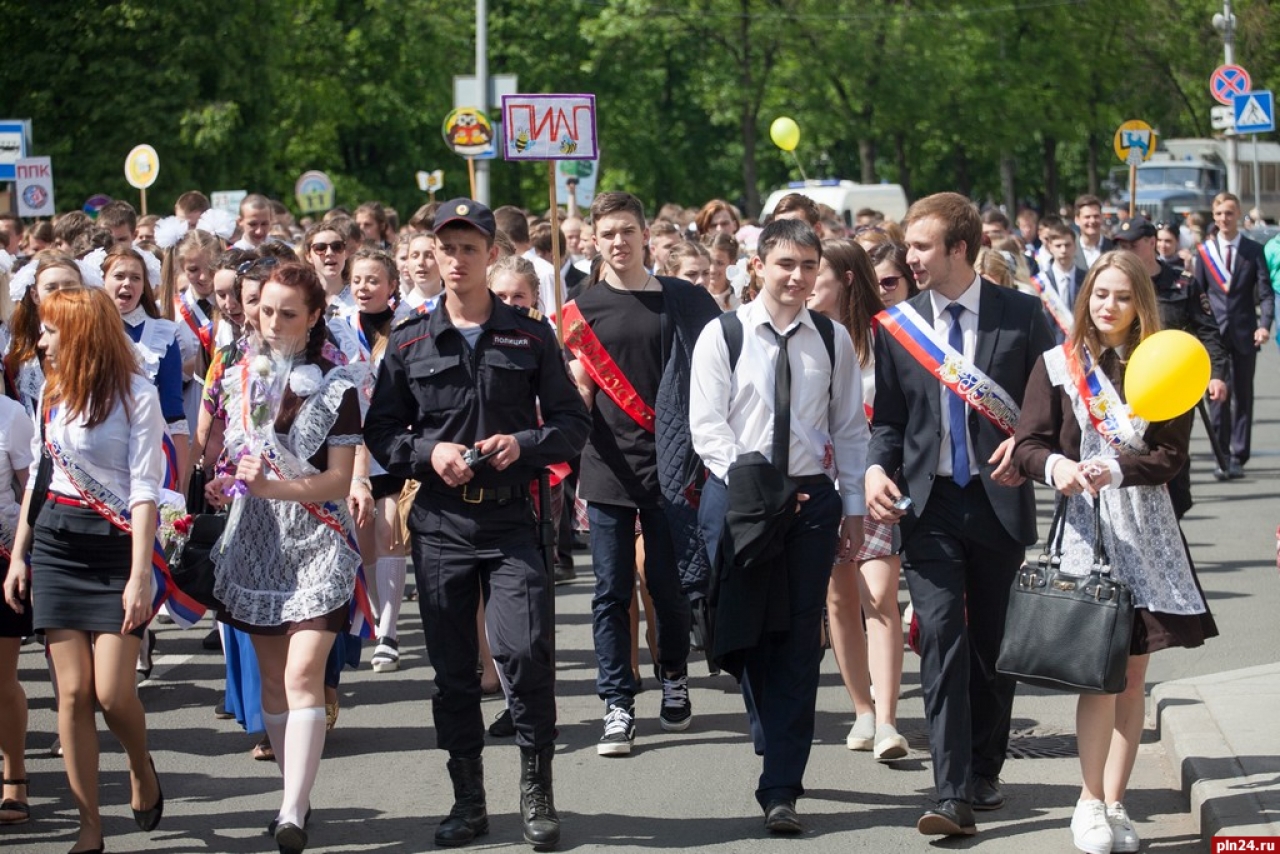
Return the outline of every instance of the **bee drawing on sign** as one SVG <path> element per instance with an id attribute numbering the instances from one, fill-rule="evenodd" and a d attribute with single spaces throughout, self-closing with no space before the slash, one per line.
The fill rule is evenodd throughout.
<path id="1" fill-rule="evenodd" d="M 565 137 L 560 144 L 559 149 L 562 154 L 571 154 L 576 152 L 578 146 L 576 141 L 569 137 Z"/>
<path id="2" fill-rule="evenodd" d="M 517 132 L 514 142 L 515 147 L 518 152 L 523 153 L 531 147 L 532 142 L 529 131 L 527 128 Z"/>

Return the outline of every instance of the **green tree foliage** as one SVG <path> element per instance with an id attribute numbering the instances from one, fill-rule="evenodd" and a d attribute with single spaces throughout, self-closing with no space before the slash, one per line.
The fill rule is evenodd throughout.
<path id="1" fill-rule="evenodd" d="M 723 196 L 754 212 L 764 192 L 800 174 L 767 137 L 773 118 L 790 114 L 803 129 L 798 159 L 808 176 L 901 182 L 912 196 L 950 188 L 994 202 L 1029 201 L 1051 208 L 1081 192 L 1100 190 L 1114 165 L 1110 138 L 1121 120 L 1143 117 L 1168 137 L 1209 135 L 1207 76 L 1222 59 L 1221 39 L 1210 23 L 1218 0 L 867 0 L 853 4 L 797 0 L 489 0 L 490 73 L 517 73 L 524 92 L 592 92 L 597 98 L 601 147 L 600 188 L 636 191 L 652 209 L 668 200 L 691 206 Z M 377 197 L 408 215 L 424 200 L 412 177 L 420 169 L 445 171 L 444 196 L 467 193 L 466 164 L 441 141 L 440 124 L 452 105 L 452 77 L 474 71 L 474 5 L 440 0 L 203 0 L 199 3 L 137 0 L 0 0 L 0 36 L 10 48 L 0 82 L 0 114 L 33 120 L 35 153 L 53 156 L 60 207 L 71 208 L 95 192 L 136 200 L 123 175 L 124 156 L 138 142 L 155 146 L 163 164 L 150 206 L 163 213 L 182 190 L 248 189 L 292 202 L 293 182 L 306 169 L 323 169 L 335 179 L 340 205 Z M 1272 81 L 1271 48 L 1280 34 L 1280 10 L 1265 0 L 1237 0 L 1237 57 L 1262 89 Z M 547 173 L 534 163 L 492 163 L 492 200 L 546 209 Z"/>

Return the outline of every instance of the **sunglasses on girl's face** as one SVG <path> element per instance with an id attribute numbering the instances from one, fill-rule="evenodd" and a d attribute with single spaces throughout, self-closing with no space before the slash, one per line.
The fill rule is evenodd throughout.
<path id="1" fill-rule="evenodd" d="M 893 275 L 879 278 L 878 282 L 881 289 L 888 291 L 896 289 L 903 278 L 901 275 Z"/>
<path id="2" fill-rule="evenodd" d="M 279 259 L 272 257 L 254 259 L 242 263 L 236 269 L 237 276 L 244 277 L 255 271 L 264 272 L 269 271 L 280 263 Z"/>
<path id="3" fill-rule="evenodd" d="M 317 242 L 312 244 L 311 248 L 317 254 L 323 254 L 327 251 L 331 251 L 337 254 L 345 251 L 345 242 L 340 240 L 327 243 Z"/>

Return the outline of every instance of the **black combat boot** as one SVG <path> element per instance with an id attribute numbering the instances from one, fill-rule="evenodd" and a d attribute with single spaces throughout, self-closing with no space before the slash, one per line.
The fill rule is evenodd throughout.
<path id="1" fill-rule="evenodd" d="M 489 827 L 484 789 L 483 762 L 481 756 L 469 759 L 452 758 L 447 761 L 447 768 L 453 785 L 455 801 L 448 816 L 440 824 L 435 834 L 435 843 L 440 846 L 455 847 L 465 845 L 488 833 Z"/>
<path id="2" fill-rule="evenodd" d="M 560 821 L 554 805 L 552 781 L 552 760 L 554 753 L 554 744 L 538 749 L 521 747 L 521 757 L 522 769 L 520 785 L 521 791 L 520 807 L 524 839 L 538 850 L 553 848 L 560 841 Z"/>

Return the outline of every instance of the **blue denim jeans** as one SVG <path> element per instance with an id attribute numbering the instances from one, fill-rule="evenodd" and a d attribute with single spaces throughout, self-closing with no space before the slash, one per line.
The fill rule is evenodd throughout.
<path id="1" fill-rule="evenodd" d="M 689 652 L 690 604 L 680 585 L 674 545 L 667 517 L 661 508 L 644 509 L 588 502 L 591 547 L 596 585 L 592 605 L 595 648 L 598 660 L 597 693 L 606 703 L 619 699 L 633 699 L 638 686 L 630 665 L 632 644 L 629 611 L 636 585 L 636 520 L 638 515 L 644 544 L 646 582 L 656 613 L 656 634 L 660 667 L 666 672 L 684 671 Z"/>

